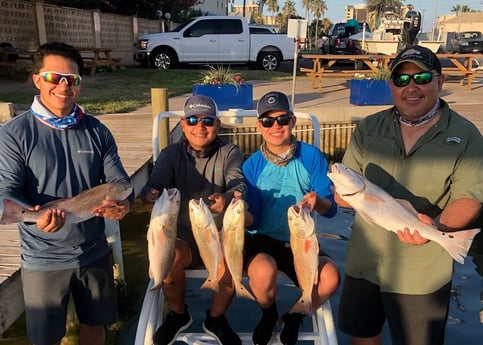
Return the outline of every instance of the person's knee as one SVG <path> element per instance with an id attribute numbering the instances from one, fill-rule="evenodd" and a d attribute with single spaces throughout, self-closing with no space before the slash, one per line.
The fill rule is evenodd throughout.
<path id="1" fill-rule="evenodd" d="M 333 261 L 328 258 L 327 259 L 323 258 L 326 260 L 321 260 L 321 265 L 319 277 L 319 286 L 324 290 L 325 294 L 331 294 L 336 291 L 340 284 L 340 273 Z"/>
<path id="2" fill-rule="evenodd" d="M 258 254 L 252 261 L 248 267 L 247 273 L 249 278 L 250 286 L 255 287 L 262 290 L 266 290 L 273 286 L 276 282 L 277 277 L 278 273 L 278 269 L 276 264 L 272 258 L 264 254 Z"/>

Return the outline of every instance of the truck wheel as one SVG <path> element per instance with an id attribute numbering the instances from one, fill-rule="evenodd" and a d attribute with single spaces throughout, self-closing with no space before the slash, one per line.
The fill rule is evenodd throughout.
<path id="1" fill-rule="evenodd" d="M 278 54 L 274 52 L 261 52 L 258 61 L 259 68 L 268 71 L 274 71 L 279 69 L 280 65 L 280 58 Z"/>
<path id="2" fill-rule="evenodd" d="M 166 50 L 155 50 L 150 56 L 150 61 L 151 67 L 156 69 L 163 70 L 167 70 L 174 67 L 176 59 L 172 53 Z"/>

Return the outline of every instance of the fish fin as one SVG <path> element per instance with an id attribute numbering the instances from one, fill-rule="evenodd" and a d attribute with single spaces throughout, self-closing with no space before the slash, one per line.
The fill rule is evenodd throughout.
<path id="1" fill-rule="evenodd" d="M 395 199 L 397 202 L 409 212 L 416 217 L 418 217 L 418 213 L 411 203 L 408 201 L 404 199 Z"/>
<path id="2" fill-rule="evenodd" d="M 157 284 L 155 283 L 150 290 L 150 291 L 161 290 L 163 288 L 163 284 L 159 284 L 159 283 Z"/>
<path id="3" fill-rule="evenodd" d="M 304 243 L 304 253 L 308 253 L 310 250 L 312 246 L 312 242 L 309 240 L 305 240 Z"/>
<path id="4" fill-rule="evenodd" d="M 255 298 L 249 290 L 245 287 L 243 283 L 239 282 L 240 283 L 236 284 L 236 294 L 239 298 L 240 297 L 246 298 L 251 300 L 255 300 Z"/>
<path id="5" fill-rule="evenodd" d="M 369 224 L 371 225 L 375 224 L 375 222 L 373 218 L 366 213 L 361 211 L 356 212 L 361 216 L 361 218 Z"/>
<path id="6" fill-rule="evenodd" d="M 22 214 L 25 212 L 25 208 L 24 208 L 19 204 L 13 201 L 8 199 L 4 199 L 3 202 L 4 206 L 2 215 L 0 219 L 0 224 L 7 224 L 18 223 L 23 221 Z"/>
<path id="7" fill-rule="evenodd" d="M 218 281 L 214 280 L 209 277 L 205 280 L 205 282 L 201 285 L 200 289 L 210 289 L 216 292 L 220 291 L 219 290 L 219 286 Z"/>
<path id="8" fill-rule="evenodd" d="M 475 229 L 463 230 L 452 232 L 441 232 L 441 241 L 438 241 L 448 252 L 455 260 L 461 264 L 464 264 L 464 258 L 466 257 L 472 243 L 473 239 L 480 231 L 480 229 L 476 228 Z"/>
<path id="9" fill-rule="evenodd" d="M 151 265 L 148 270 L 148 277 L 151 279 L 154 277 L 153 272 L 151 268 Z"/>

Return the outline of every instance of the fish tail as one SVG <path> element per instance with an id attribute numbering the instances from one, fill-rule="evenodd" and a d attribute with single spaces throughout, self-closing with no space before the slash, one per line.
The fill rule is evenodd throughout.
<path id="1" fill-rule="evenodd" d="M 2 215 L 0 219 L 0 224 L 5 224 L 18 223 L 23 221 L 23 217 L 22 216 L 25 210 L 21 205 L 13 201 L 8 199 L 4 199 L 3 202 L 4 206 Z"/>
<path id="2" fill-rule="evenodd" d="M 239 297 L 246 298 L 251 300 L 255 300 L 254 296 L 253 296 L 247 288 L 241 282 L 237 284 L 236 285 L 236 295 Z"/>
<path id="3" fill-rule="evenodd" d="M 201 286 L 200 289 L 210 289 L 216 292 L 220 291 L 219 290 L 219 285 L 217 280 L 213 280 L 209 276 Z"/>
<path id="4" fill-rule="evenodd" d="M 162 282 L 160 283 L 161 282 L 156 282 L 156 279 L 151 289 L 150 290 L 150 291 L 159 290 L 163 288 L 163 284 Z"/>
<path id="5" fill-rule="evenodd" d="M 311 298 L 306 298 L 303 294 L 298 301 L 293 305 L 289 312 L 290 313 L 297 313 L 309 315 L 312 314 L 312 302 Z"/>
<path id="6" fill-rule="evenodd" d="M 457 231 L 453 232 L 445 232 L 440 243 L 457 262 L 464 264 L 464 258 L 466 257 L 472 243 L 473 239 L 480 230 L 476 228 L 474 229 Z"/>

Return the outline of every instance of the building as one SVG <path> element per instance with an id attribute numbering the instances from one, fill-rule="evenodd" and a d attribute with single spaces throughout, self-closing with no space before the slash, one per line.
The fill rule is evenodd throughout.
<path id="1" fill-rule="evenodd" d="M 228 13 L 229 4 L 230 0 L 205 0 L 200 3 L 200 4 L 193 6 L 193 10 L 200 10 L 203 15 L 227 15 Z"/>
<path id="2" fill-rule="evenodd" d="M 465 12 L 458 15 L 454 14 L 450 15 L 444 15 L 439 17 L 436 24 L 435 32 L 443 34 L 444 32 L 448 33 L 449 32 L 475 31 L 479 31 L 483 32 L 483 12 Z"/>
<path id="3" fill-rule="evenodd" d="M 244 16 L 250 22 L 259 11 L 259 7 L 257 3 L 256 5 L 254 0 L 245 0 L 245 6 L 232 4 L 231 7 L 230 15 L 239 16 Z"/>
<path id="4" fill-rule="evenodd" d="M 368 22 L 369 20 L 369 14 L 366 8 L 366 4 L 357 4 L 355 5 L 350 5 L 346 6 L 345 11 L 345 21 L 349 20 L 350 19 L 355 19 L 362 23 L 363 22 Z"/>

